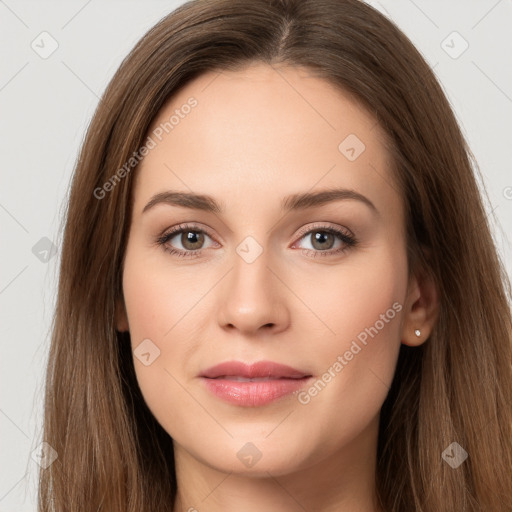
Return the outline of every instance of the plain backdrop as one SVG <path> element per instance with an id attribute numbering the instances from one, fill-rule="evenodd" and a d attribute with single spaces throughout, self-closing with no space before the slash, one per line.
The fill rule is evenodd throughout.
<path id="1" fill-rule="evenodd" d="M 0 512 L 36 512 L 37 463 L 30 456 L 41 442 L 42 406 L 45 367 L 49 345 L 49 330 L 55 302 L 61 238 L 60 227 L 69 184 L 81 142 L 100 96 L 122 60 L 146 31 L 183 1 L 111 1 L 89 0 L 44 1 L 0 0 L 0 222 L 1 244 L 0 286 L 1 342 L 0 370 L 1 380 L 0 413 Z M 512 277 L 512 185 L 511 158 L 512 70 L 509 57 L 512 53 L 512 2 L 508 0 L 439 1 L 413 0 L 381 0 L 369 2 L 394 21 L 411 39 L 433 68 L 447 95 L 481 169 L 489 196 L 487 207 L 498 248 Z"/>

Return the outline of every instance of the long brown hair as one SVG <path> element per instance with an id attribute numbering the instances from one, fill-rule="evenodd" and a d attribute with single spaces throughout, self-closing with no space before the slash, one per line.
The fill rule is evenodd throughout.
<path id="1" fill-rule="evenodd" d="M 115 303 L 122 295 L 122 266 L 131 214 L 132 184 L 136 168 L 127 171 L 103 199 L 96 194 L 145 142 L 150 124 L 166 101 L 195 76 L 210 70 L 235 70 L 254 62 L 305 67 L 349 94 L 364 108 L 373 114 L 389 137 L 393 170 L 406 207 L 409 270 L 422 269 L 433 276 L 438 287 L 440 314 L 430 338 L 418 348 L 401 345 L 395 377 L 381 412 L 377 459 L 376 488 L 383 509 L 390 512 L 512 511 L 512 328 L 509 281 L 494 245 L 484 205 L 475 177 L 479 170 L 435 75 L 407 37 L 387 18 L 358 0 L 197 0 L 186 3 L 157 23 L 138 43 L 122 63 L 102 97 L 87 132 L 74 173 L 66 217 L 58 295 L 47 373 L 43 439 L 57 451 L 58 459 L 40 473 L 39 512 L 64 511 L 154 512 L 171 510 L 176 493 L 172 440 L 147 409 L 136 381 L 128 335 L 115 331 Z M 455 441 L 469 454 L 457 469 L 446 463 L 441 454 Z"/>

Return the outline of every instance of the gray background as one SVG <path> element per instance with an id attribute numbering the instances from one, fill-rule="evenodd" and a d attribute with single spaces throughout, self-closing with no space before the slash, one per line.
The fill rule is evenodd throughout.
<path id="1" fill-rule="evenodd" d="M 49 346 L 49 330 L 55 301 L 59 256 L 52 248 L 60 249 L 61 215 L 78 150 L 100 95 L 124 57 L 143 34 L 161 18 L 183 1 L 44 1 L 0 0 L 0 142 L 1 146 L 0 199 L 1 260 L 0 273 L 1 356 L 0 435 L 0 511 L 36 511 L 37 464 L 30 455 L 41 442 L 40 433 L 42 415 L 43 373 Z M 439 78 L 480 166 L 489 195 L 488 211 L 493 223 L 497 246 L 512 277 L 512 187 L 511 156 L 512 70 L 509 62 L 512 51 L 512 0 L 449 1 L 403 0 L 369 2 L 395 21 L 420 50 Z M 39 55 L 53 44 L 58 48 L 46 59 Z M 45 30 L 51 36 L 40 36 Z"/>

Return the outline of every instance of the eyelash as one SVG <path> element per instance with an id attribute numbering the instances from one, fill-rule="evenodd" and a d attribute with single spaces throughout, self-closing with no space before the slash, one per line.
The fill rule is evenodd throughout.
<path id="1" fill-rule="evenodd" d="M 311 249 L 302 249 L 302 251 L 308 253 L 312 251 L 313 255 L 309 257 L 328 256 L 333 256 L 344 252 L 357 245 L 358 241 L 355 237 L 334 227 L 322 225 L 324 226 L 315 226 L 299 234 L 299 240 L 310 234 L 317 232 L 328 233 L 336 235 L 346 246 L 333 250 L 329 250 L 323 251 Z M 166 245 L 169 240 L 173 238 L 178 234 L 189 231 L 196 233 L 203 233 L 213 239 L 213 237 L 205 230 L 195 225 L 185 224 L 180 224 L 157 238 L 156 243 L 164 249 L 167 253 L 183 258 L 192 258 L 197 256 L 203 249 L 199 249 L 191 251 L 184 251 L 173 248 Z"/>

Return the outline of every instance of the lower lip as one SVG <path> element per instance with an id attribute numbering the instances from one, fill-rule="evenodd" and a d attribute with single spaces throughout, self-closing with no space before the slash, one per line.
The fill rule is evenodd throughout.
<path id="1" fill-rule="evenodd" d="M 301 389 L 311 377 L 305 377 L 300 379 L 285 378 L 272 380 L 262 381 L 245 382 L 221 379 L 202 378 L 206 386 L 209 391 L 218 397 L 228 402 L 239 406 L 250 407 L 256 407 L 266 405 Z"/>

